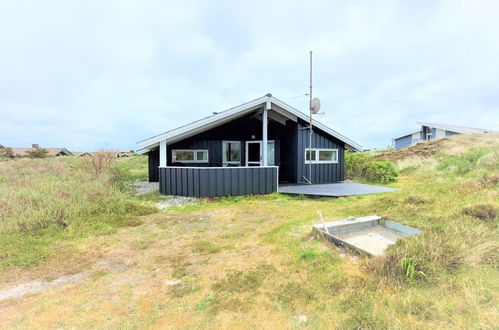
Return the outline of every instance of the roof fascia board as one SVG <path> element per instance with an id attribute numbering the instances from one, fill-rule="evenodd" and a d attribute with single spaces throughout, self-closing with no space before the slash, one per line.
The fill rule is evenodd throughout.
<path id="1" fill-rule="evenodd" d="M 441 129 L 458 133 L 466 134 L 475 133 L 495 133 L 495 131 L 487 129 L 470 127 L 458 126 L 435 123 L 423 122 L 418 121 L 417 123 L 421 125 L 433 128 L 437 128 Z"/>
<path id="2" fill-rule="evenodd" d="M 263 97 L 233 108 L 224 111 L 212 116 L 200 120 L 183 126 L 178 128 L 139 142 L 138 143 L 141 147 L 145 147 L 163 140 L 169 140 L 172 136 L 182 135 L 183 137 L 190 132 L 194 131 L 197 133 L 217 126 L 230 120 L 257 109 L 262 106 L 265 100 L 265 97 Z M 220 121 L 224 120 L 224 122 Z"/>
<path id="3" fill-rule="evenodd" d="M 224 124 L 229 122 L 234 119 L 242 117 L 246 114 L 251 112 L 259 108 L 259 106 L 255 107 L 249 108 L 245 110 L 241 110 L 240 112 L 209 123 L 204 125 L 199 126 L 182 132 L 171 137 L 166 138 L 167 143 L 171 144 L 187 138 L 206 131 Z"/>
<path id="4" fill-rule="evenodd" d="M 167 140 L 168 143 L 172 143 L 215 127 L 255 110 L 262 106 L 268 106 L 269 101 L 271 109 L 295 121 L 299 118 L 306 121 L 309 121 L 309 116 L 272 96 L 265 96 L 224 111 L 217 114 L 197 121 L 139 142 L 138 143 L 141 149 L 149 149 L 151 145 L 156 144 L 163 140 Z M 350 148 L 361 151 L 362 147 L 358 144 L 323 124 L 314 120 L 314 125 L 321 130 L 334 137 L 342 141 Z"/>

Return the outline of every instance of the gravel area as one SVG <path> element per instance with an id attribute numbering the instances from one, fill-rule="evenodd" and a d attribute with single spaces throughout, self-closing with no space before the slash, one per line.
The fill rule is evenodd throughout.
<path id="1" fill-rule="evenodd" d="M 133 183 L 133 184 L 136 190 L 136 196 L 142 195 L 148 193 L 159 190 L 159 182 L 138 181 L 137 181 Z"/>
<path id="2" fill-rule="evenodd" d="M 161 210 L 165 210 L 172 207 L 185 205 L 190 204 L 196 204 L 198 201 L 198 199 L 193 197 L 173 196 L 164 196 L 164 200 L 155 204 Z"/>
<path id="3" fill-rule="evenodd" d="M 191 197 L 175 196 L 162 196 L 163 200 L 155 204 L 161 210 L 165 210 L 176 206 L 180 206 L 188 204 L 195 204 L 198 202 L 198 198 Z M 159 182 L 137 181 L 133 183 L 136 190 L 136 196 L 138 196 L 159 190 Z"/>

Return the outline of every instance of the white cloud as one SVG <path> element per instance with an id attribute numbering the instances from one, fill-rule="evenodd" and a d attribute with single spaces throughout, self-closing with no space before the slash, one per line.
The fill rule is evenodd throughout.
<path id="1" fill-rule="evenodd" d="M 416 119 L 499 129 L 499 98 L 495 87 L 499 85 L 499 22 L 496 18 L 499 6 L 495 1 L 440 1 L 422 2 L 388 1 L 364 2 L 324 1 L 290 2 L 286 1 L 255 1 L 244 3 L 217 1 L 186 1 L 171 3 L 160 1 L 121 1 L 93 1 L 77 3 L 64 1 L 13 1 L 0 3 L 0 143 L 15 146 L 22 146 L 37 142 L 49 146 L 63 145 L 75 149 L 94 149 L 104 145 L 122 148 L 133 148 L 138 140 L 271 92 L 277 97 L 301 109 L 306 109 L 307 98 L 292 98 L 308 91 L 308 50 L 314 49 L 314 91 L 321 99 L 326 113 L 320 120 L 367 147 L 385 147 L 393 135 L 416 128 Z"/>

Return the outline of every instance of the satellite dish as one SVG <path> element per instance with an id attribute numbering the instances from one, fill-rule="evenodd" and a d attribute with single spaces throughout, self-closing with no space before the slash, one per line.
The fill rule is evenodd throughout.
<path id="1" fill-rule="evenodd" d="M 317 98 L 313 98 L 311 102 L 310 111 L 313 114 L 317 114 L 319 112 L 321 105 L 321 103 L 319 99 Z"/>

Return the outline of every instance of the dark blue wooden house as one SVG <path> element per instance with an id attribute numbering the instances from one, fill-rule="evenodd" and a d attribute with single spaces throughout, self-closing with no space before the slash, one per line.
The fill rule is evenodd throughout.
<path id="1" fill-rule="evenodd" d="M 284 103 L 269 94 L 265 96 L 161 134 L 139 142 L 141 153 L 147 153 L 149 161 L 149 182 L 159 182 L 161 194 L 202 197 L 229 196 L 272 193 L 277 191 L 280 183 L 297 184 L 320 184 L 344 181 L 344 150 L 360 150 L 361 146 L 328 127 L 314 120 L 312 135 L 309 129 L 309 116 Z"/>

